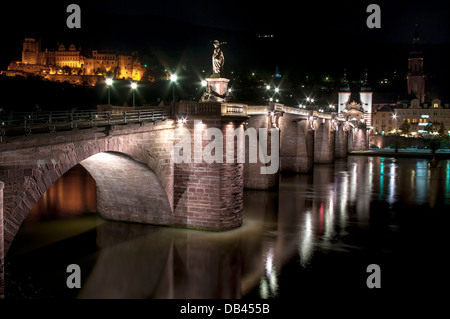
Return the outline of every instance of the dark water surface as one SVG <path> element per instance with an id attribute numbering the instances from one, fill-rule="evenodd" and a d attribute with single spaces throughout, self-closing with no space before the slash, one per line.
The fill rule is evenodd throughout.
<path id="1" fill-rule="evenodd" d="M 281 175 L 279 189 L 275 191 L 245 191 L 244 223 L 239 229 L 220 233 L 107 221 L 95 215 L 95 183 L 83 168 L 76 167 L 54 184 L 35 206 L 14 240 L 6 258 L 5 298 L 236 298 L 253 299 L 266 298 L 302 300 L 303 296 L 315 296 L 324 300 L 347 296 L 350 303 L 355 296 L 371 298 L 375 294 L 398 298 L 406 296 L 431 296 L 447 286 L 442 283 L 447 276 L 448 215 L 450 211 L 450 160 L 441 161 L 437 167 L 430 168 L 426 159 L 351 156 L 329 165 L 315 165 L 313 174 Z M 81 265 L 82 289 L 66 288 L 66 267 L 70 264 Z M 369 264 L 378 264 L 381 270 L 381 289 L 369 289 L 366 284 Z"/>

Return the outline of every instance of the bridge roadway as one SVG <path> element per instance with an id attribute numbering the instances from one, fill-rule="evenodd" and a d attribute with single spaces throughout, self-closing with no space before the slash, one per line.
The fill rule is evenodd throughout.
<path id="1" fill-rule="evenodd" d="M 298 109 L 276 103 L 263 106 L 256 106 L 234 103 L 181 102 L 174 105 L 172 110 L 151 109 L 130 111 L 74 112 L 54 112 L 26 114 L 5 114 L 1 115 L 0 144 L 0 216 L 0 255 L 2 260 L 23 221 L 35 203 L 54 182 L 74 165 L 81 164 L 90 172 L 97 184 L 97 212 L 105 219 L 177 226 L 213 230 L 226 230 L 242 226 L 243 188 L 268 189 L 278 186 L 278 172 L 289 172 L 302 173 L 311 171 L 315 163 L 332 163 L 335 157 L 345 157 L 348 151 L 368 149 L 368 130 L 360 123 L 344 121 L 333 114 Z M 175 131 L 181 127 L 188 129 L 194 137 L 196 131 L 211 127 L 218 128 L 225 137 L 231 130 L 238 133 L 253 127 L 258 132 L 256 144 L 260 144 L 260 129 L 267 130 L 270 148 L 270 137 L 274 128 L 279 134 L 279 166 L 275 174 L 261 174 L 261 168 L 271 165 L 259 157 L 255 163 L 250 163 L 247 159 L 250 149 L 258 146 L 245 142 L 245 138 L 238 138 L 230 145 L 234 155 L 234 162 L 212 163 L 208 164 L 204 160 L 192 163 L 174 163 L 171 153 L 176 142 Z M 213 141 L 213 136 L 201 136 L 202 149 Z M 194 125 L 195 120 L 201 121 L 201 128 Z M 237 160 L 240 156 L 246 159 L 244 163 Z"/>

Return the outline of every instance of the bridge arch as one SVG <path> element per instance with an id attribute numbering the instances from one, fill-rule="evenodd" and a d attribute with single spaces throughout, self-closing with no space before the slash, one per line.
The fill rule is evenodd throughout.
<path id="1" fill-rule="evenodd" d="M 126 221 L 146 223 L 162 224 L 167 223 L 167 219 L 171 214 L 171 209 L 169 201 L 163 187 L 156 174 L 144 164 L 139 162 L 124 154 L 113 152 L 103 152 L 93 155 L 79 163 L 89 172 L 96 182 L 97 194 L 97 213 L 101 216 L 107 219 L 119 221 Z"/>
<path id="2" fill-rule="evenodd" d="M 4 253 L 5 256 L 17 232 L 33 206 L 51 185 L 76 164 L 84 166 L 97 182 L 97 209 L 100 215 L 108 219 L 160 224 L 165 224 L 165 219 L 173 217 L 173 163 L 170 159 L 172 123 L 148 127 L 128 125 L 106 135 L 98 133 L 100 129 L 94 129 L 76 132 L 58 132 L 50 136 L 39 135 L 13 138 L 10 143 L 3 145 L 0 164 L 0 179 L 5 185 L 3 191 Z M 119 213 L 118 208 L 123 208 L 123 214 Z M 148 217 L 153 214 L 153 218 Z"/>

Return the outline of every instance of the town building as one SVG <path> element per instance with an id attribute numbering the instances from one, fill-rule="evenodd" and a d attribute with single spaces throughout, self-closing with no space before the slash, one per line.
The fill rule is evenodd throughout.
<path id="1" fill-rule="evenodd" d="M 416 25 L 408 61 L 408 70 L 407 81 L 408 99 L 404 100 L 397 99 L 396 103 L 387 103 L 383 105 L 377 105 L 374 111 L 373 118 L 373 133 L 382 135 L 396 133 L 406 135 L 404 131 L 402 125 L 405 121 L 409 124 L 408 136 L 424 136 L 437 135 L 442 125 L 445 133 L 450 135 L 450 110 L 448 102 L 444 102 L 439 99 L 427 100 L 425 93 L 425 76 L 423 70 L 424 59 L 419 44 L 419 35 L 417 26 Z"/>

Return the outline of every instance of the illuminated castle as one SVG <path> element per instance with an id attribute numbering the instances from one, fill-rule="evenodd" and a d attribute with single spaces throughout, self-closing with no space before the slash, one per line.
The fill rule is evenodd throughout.
<path id="1" fill-rule="evenodd" d="M 141 81 L 144 74 L 145 69 L 137 57 L 136 53 L 129 55 L 110 53 L 104 53 L 94 49 L 91 56 L 86 57 L 81 54 L 81 49 L 72 44 L 67 49 L 63 44 L 59 44 L 57 51 L 41 51 L 41 41 L 31 38 L 25 38 L 23 45 L 22 56 L 22 61 L 14 61 L 10 63 L 7 71 L 3 71 L 4 74 L 11 76 L 21 75 L 26 76 L 30 74 L 39 75 L 50 80 L 57 81 L 68 81 L 75 84 L 83 84 L 82 82 L 96 83 L 98 79 L 107 75 L 113 75 L 118 79 L 128 79 L 136 81 Z"/>

